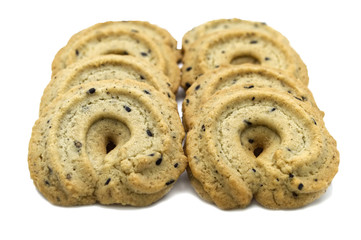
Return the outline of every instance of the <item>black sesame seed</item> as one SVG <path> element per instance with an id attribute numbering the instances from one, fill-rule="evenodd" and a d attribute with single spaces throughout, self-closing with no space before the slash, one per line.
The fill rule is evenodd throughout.
<path id="1" fill-rule="evenodd" d="M 81 148 L 82 147 L 82 143 L 78 141 L 74 141 L 74 144 L 76 148 Z"/>
<path id="2" fill-rule="evenodd" d="M 76 48 L 75 53 L 78 57 L 79 53 L 79 52 Z"/>
<path id="3" fill-rule="evenodd" d="M 166 181 L 166 185 L 169 185 L 175 182 L 175 180 L 171 179 L 173 180 L 171 180 L 167 182 Z"/>
<path id="4" fill-rule="evenodd" d="M 174 166 L 174 168 L 177 168 L 179 164 L 177 163 L 175 163 Z"/>
<path id="5" fill-rule="evenodd" d="M 257 40 L 254 40 L 250 41 L 250 44 L 257 44 L 259 42 Z"/>
<path id="6" fill-rule="evenodd" d="M 127 106 L 123 106 L 124 108 L 127 112 L 131 112 L 131 108 L 130 108 Z"/>
<path id="7" fill-rule="evenodd" d="M 314 179 L 315 182 L 319 181 L 317 180 L 319 179 Z"/>
<path id="8" fill-rule="evenodd" d="M 290 152 L 291 152 L 291 149 L 289 148 L 286 149 Z"/>
<path id="9" fill-rule="evenodd" d="M 142 75 L 140 75 L 140 79 L 143 80 L 146 78 Z"/>
<path id="10" fill-rule="evenodd" d="M 199 90 L 200 86 L 201 85 L 197 85 L 195 88 L 195 90 Z"/>
<path id="11" fill-rule="evenodd" d="M 189 42 L 188 38 L 187 40 L 186 38 L 185 43 L 188 44 Z"/>
<path id="12" fill-rule="evenodd" d="M 293 178 L 294 176 L 291 172 L 289 175 L 289 178 Z"/>
<path id="13" fill-rule="evenodd" d="M 156 165 L 158 165 L 158 167 L 161 163 L 163 159 L 162 158 L 162 154 L 158 160 L 157 158 Z"/>
<path id="14" fill-rule="evenodd" d="M 252 144 L 253 142 L 254 144 L 254 140 L 253 139 L 249 139 L 248 142 Z"/>
<path id="15" fill-rule="evenodd" d="M 189 99 L 186 99 L 186 104 L 189 104 Z"/>
<path id="16" fill-rule="evenodd" d="M 253 167 L 252 170 L 253 172 L 257 172 L 256 171 Z"/>
<path id="17" fill-rule="evenodd" d="M 186 70 L 188 73 L 191 69 L 192 71 L 192 67 L 187 67 Z"/>
<path id="18" fill-rule="evenodd" d="M 151 154 L 147 155 L 149 156 L 154 156 L 156 154 L 153 153 Z"/>
<path id="19" fill-rule="evenodd" d="M 298 186 L 298 189 L 301 190 L 302 190 L 304 186 L 301 182 Z"/>
<path id="20" fill-rule="evenodd" d="M 201 125 L 203 126 L 201 127 L 203 131 L 207 130 L 205 129 L 205 125 Z"/>
<path id="21" fill-rule="evenodd" d="M 185 85 L 186 89 L 188 89 L 191 85 L 191 84 L 187 82 Z"/>
<path id="22" fill-rule="evenodd" d="M 252 123 L 246 120 L 243 121 L 246 125 L 251 126 L 252 124 Z"/>
<path id="23" fill-rule="evenodd" d="M 317 125 L 317 121 L 316 123 L 315 119 L 312 118 L 314 124 Z"/>
<path id="24" fill-rule="evenodd" d="M 216 64 L 215 68 L 219 68 L 221 66 L 217 65 Z"/>
<path id="25" fill-rule="evenodd" d="M 45 184 L 49 186 L 51 184 L 46 180 L 45 179 Z"/>
<path id="26" fill-rule="evenodd" d="M 146 131 L 148 136 L 153 137 L 154 136 L 152 132 L 148 129 L 147 131 Z"/>
<path id="27" fill-rule="evenodd" d="M 254 85 L 250 85 L 248 86 L 244 86 L 245 89 L 249 89 L 254 88 Z"/>
<path id="28" fill-rule="evenodd" d="M 269 61 L 271 59 L 269 57 L 265 57 L 265 61 Z"/>
<path id="29" fill-rule="evenodd" d="M 105 183 L 104 185 L 108 185 L 111 180 L 111 178 L 108 178 Z"/>
<path id="30" fill-rule="evenodd" d="M 96 92 L 96 89 L 94 88 L 90 88 L 87 92 L 87 93 L 92 94 Z"/>
<path id="31" fill-rule="evenodd" d="M 140 54 L 144 57 L 148 56 L 149 55 L 145 52 L 141 52 Z"/>
<path id="32" fill-rule="evenodd" d="M 171 96 L 168 92 L 167 94 L 168 98 L 171 98 Z"/>
<path id="33" fill-rule="evenodd" d="M 300 101 L 303 101 L 301 98 L 295 97 L 294 98 Z"/>
<path id="34" fill-rule="evenodd" d="M 253 98 L 250 100 L 254 101 L 255 99 L 255 97 L 251 97 Z"/>
<path id="35" fill-rule="evenodd" d="M 276 110 L 276 108 L 272 108 L 271 111 L 272 112 Z"/>
<path id="36" fill-rule="evenodd" d="M 149 95 L 150 95 L 150 92 L 146 90 L 143 90 L 143 92 Z"/>
<path id="37" fill-rule="evenodd" d="M 170 88 L 171 86 L 171 85 L 168 81 L 167 84 Z"/>

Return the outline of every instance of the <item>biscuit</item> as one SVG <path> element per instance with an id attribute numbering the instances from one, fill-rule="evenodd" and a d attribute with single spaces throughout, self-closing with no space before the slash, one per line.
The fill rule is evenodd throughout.
<path id="1" fill-rule="evenodd" d="M 273 38 L 278 40 L 285 44 L 289 44 L 289 40 L 280 33 L 263 22 L 258 22 L 243 20 L 234 18 L 232 19 L 220 19 L 207 22 L 200 25 L 187 32 L 183 37 L 182 42 L 182 49 L 185 53 L 189 49 L 192 44 L 200 38 L 206 35 L 210 35 L 226 30 L 245 30 L 258 31 L 267 34 Z"/>
<path id="2" fill-rule="evenodd" d="M 278 91 L 286 93 L 298 100 L 298 104 L 304 104 L 309 106 L 318 110 L 320 115 L 323 116 L 323 112 L 319 111 L 312 94 L 306 87 L 295 78 L 282 72 L 282 71 L 256 65 L 246 64 L 241 65 L 236 65 L 224 68 L 212 70 L 199 77 L 196 83 L 191 86 L 186 92 L 186 96 L 183 102 L 183 123 L 186 129 L 188 129 L 192 127 L 196 121 L 196 117 L 200 113 L 199 108 L 210 99 L 211 99 L 214 94 L 223 89 L 228 89 L 237 87 L 241 91 L 247 91 L 251 89 L 257 89 L 270 88 L 274 91 Z"/>
<path id="3" fill-rule="evenodd" d="M 37 189 L 53 204 L 66 206 L 90 204 L 97 202 L 104 204 L 117 204 L 139 206 L 146 206 L 160 199 L 171 189 L 177 179 L 186 167 L 187 161 L 182 148 L 182 142 L 184 134 L 180 119 L 175 108 L 169 102 L 168 98 L 147 84 L 131 80 L 103 80 L 105 81 L 91 82 L 76 86 L 53 101 L 44 111 L 34 125 L 29 146 L 28 162 L 31 176 Z"/>
<path id="4" fill-rule="evenodd" d="M 144 31 L 145 28 L 141 28 L 133 29 L 138 24 L 134 23 L 129 26 L 122 22 L 118 23 L 108 23 L 98 24 L 82 31 L 71 38 L 66 46 L 57 52 L 52 64 L 52 75 L 54 75 L 59 71 L 67 67 L 71 64 L 79 60 L 86 58 L 90 58 L 95 56 L 112 54 L 121 55 L 131 55 L 147 61 L 162 70 L 165 75 L 169 77 L 170 81 L 173 86 L 173 90 L 178 88 L 180 80 L 180 71 L 177 62 L 179 57 L 177 52 L 162 41 L 156 41 L 159 37 L 155 38 L 156 34 L 150 34 L 154 31 Z"/>
<path id="5" fill-rule="evenodd" d="M 199 195 L 206 200 L 213 202 L 220 208 L 224 209 L 241 208 L 248 206 L 253 198 L 263 206 L 272 209 L 279 209 L 298 208 L 310 203 L 320 197 L 326 190 L 338 170 L 339 154 L 336 148 L 336 143 L 325 128 L 322 118 L 306 105 L 301 106 L 298 100 L 288 94 L 274 91 L 270 89 L 250 89 L 242 92 L 237 89 L 224 89 L 216 93 L 202 107 L 202 112 L 194 126 L 187 134 L 186 148 L 189 164 L 189 174 L 192 184 Z"/>
<path id="6" fill-rule="evenodd" d="M 253 31 L 231 30 L 225 30 L 211 35 L 207 35 L 193 43 L 189 50 L 185 53 L 183 61 L 181 86 L 186 89 L 193 84 L 199 77 L 208 71 L 214 69 L 219 68 L 223 66 L 238 65 L 246 63 L 256 64 L 282 70 L 297 78 L 306 85 L 308 84 L 308 77 L 307 68 L 298 55 L 291 46 L 282 43 L 261 32 Z"/>
<path id="7" fill-rule="evenodd" d="M 132 56 L 107 55 L 105 56 L 99 56 L 92 58 L 80 60 L 78 61 L 54 75 L 45 90 L 40 105 L 40 115 L 45 107 L 59 95 L 63 94 L 74 86 L 89 82 L 112 79 L 122 80 L 125 79 L 130 79 L 149 84 L 169 98 L 176 99 L 172 91 L 173 90 L 168 78 L 159 70 L 147 62 Z"/>

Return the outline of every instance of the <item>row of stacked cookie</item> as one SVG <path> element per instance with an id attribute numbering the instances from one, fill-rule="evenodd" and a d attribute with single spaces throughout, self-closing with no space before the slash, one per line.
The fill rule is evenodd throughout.
<path id="1" fill-rule="evenodd" d="M 319 110 L 310 91 L 307 87 L 308 79 L 306 66 L 284 36 L 263 23 L 259 23 L 233 19 L 212 21 L 199 26 L 188 32 L 183 38 L 184 62 L 181 86 L 188 88 L 183 105 L 183 123 L 187 130 L 186 151 L 189 164 L 187 171 L 193 186 L 201 197 L 224 209 L 246 207 L 254 197 L 261 205 L 270 208 L 293 208 L 303 206 L 317 199 L 326 191 L 337 171 L 339 159 L 336 143 L 326 129 L 323 120 L 323 112 Z"/>
<path id="2" fill-rule="evenodd" d="M 187 163 L 182 147 L 184 132 L 177 110 L 174 93 L 178 89 L 180 78 L 179 69 L 177 65 L 180 55 L 176 47 L 176 42 L 166 30 L 145 22 L 108 22 L 95 25 L 76 34 L 70 39 L 66 46 L 57 53 L 52 65 L 52 78 L 44 92 L 40 106 L 40 115 L 34 126 L 29 146 L 28 162 L 31 176 L 38 190 L 51 202 L 58 205 L 78 205 L 95 203 L 145 206 L 157 201 L 169 191 L 186 167 Z"/>

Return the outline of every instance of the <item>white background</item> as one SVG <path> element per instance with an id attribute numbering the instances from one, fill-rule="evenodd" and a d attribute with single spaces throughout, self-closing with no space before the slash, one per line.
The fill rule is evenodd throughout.
<path id="1" fill-rule="evenodd" d="M 249 1 L 230 1 L 226 0 L 212 1 L 158 1 L 154 0 L 144 1 L 129 0 L 125 1 L 32 1 L 0 1 L 0 107 L 1 111 L 0 124 L 1 143 L 0 172 L 0 239 L 20 239 L 26 237 L 30 239 L 185 239 L 250 239 L 325 239 L 329 238 L 360 239 L 360 196 L 361 184 L 359 174 L 361 166 L 360 147 L 361 60 L 360 13 L 357 1 Z M 57 52 L 73 34 L 98 22 L 113 20 L 145 20 L 167 29 L 180 43 L 184 33 L 200 24 L 213 19 L 234 17 L 249 20 L 265 22 L 285 35 L 307 65 L 310 78 L 309 86 L 319 107 L 326 113 L 324 120 L 329 131 L 337 141 L 341 157 L 339 171 L 327 193 L 319 200 L 308 206 L 297 210 L 267 210 L 255 203 L 243 210 L 223 211 L 201 200 L 192 189 L 186 175 L 182 175 L 171 192 L 161 200 L 149 207 L 141 208 L 114 206 L 57 207 L 46 201 L 35 188 L 30 177 L 27 165 L 28 144 L 32 127 L 38 116 L 38 107 L 43 90 L 50 80 L 52 59 Z"/>

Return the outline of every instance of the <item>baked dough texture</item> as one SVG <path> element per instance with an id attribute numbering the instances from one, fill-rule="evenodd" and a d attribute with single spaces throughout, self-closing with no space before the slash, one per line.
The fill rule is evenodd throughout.
<path id="1" fill-rule="evenodd" d="M 300 105 L 298 100 L 286 93 L 276 92 L 269 89 L 251 89 L 247 91 L 241 91 L 237 89 L 225 89 L 218 92 L 202 106 L 202 112 L 195 122 L 194 126 L 187 134 L 186 151 L 189 161 L 189 167 L 188 171 L 192 184 L 200 196 L 209 201 L 213 202 L 222 209 L 243 208 L 249 205 L 253 198 L 263 206 L 273 209 L 284 209 L 301 207 L 317 199 L 326 191 L 338 169 L 339 157 L 335 141 L 327 131 L 320 115 L 316 110 L 305 105 Z"/>
<path id="2" fill-rule="evenodd" d="M 235 65 L 209 71 L 204 74 L 187 90 L 185 99 L 184 99 L 182 108 L 183 110 L 183 123 L 186 129 L 191 128 L 194 124 L 196 117 L 201 113 L 202 105 L 208 101 L 219 91 L 225 89 L 231 89 L 235 88 L 245 92 L 252 89 L 265 89 L 269 88 L 273 90 L 282 92 L 294 97 L 299 105 L 307 105 L 318 110 L 319 114 L 324 115 L 323 112 L 319 111 L 312 94 L 309 89 L 296 78 L 280 70 L 249 64 L 244 64 L 240 65 Z"/>
<path id="3" fill-rule="evenodd" d="M 61 70 L 53 76 L 50 82 L 44 91 L 40 106 L 40 115 L 46 106 L 58 96 L 63 94 L 74 86 L 89 82 L 111 79 L 115 79 L 119 80 L 130 79 L 146 83 L 152 86 L 157 90 L 161 92 L 169 98 L 176 99 L 172 91 L 172 86 L 167 77 L 158 69 L 154 67 L 149 63 L 141 59 L 128 55 L 107 55 L 105 56 L 98 56 L 77 61 L 66 68 Z"/>
<path id="4" fill-rule="evenodd" d="M 40 192 L 52 203 L 65 206 L 90 204 L 98 202 L 102 204 L 118 204 L 138 206 L 146 206 L 162 198 L 172 187 L 187 165 L 187 160 L 183 153 L 182 144 L 184 133 L 179 116 L 173 104 L 169 103 L 169 99 L 150 85 L 132 80 L 104 80 L 78 85 L 58 97 L 49 104 L 34 125 L 29 147 L 28 163 L 32 179 Z"/>
<path id="5" fill-rule="evenodd" d="M 180 71 L 177 64 L 180 58 L 180 54 L 176 47 L 176 42 L 172 36 L 165 30 L 155 25 L 146 22 L 136 21 L 130 21 L 128 22 L 110 22 L 100 23 L 83 30 L 73 36 L 68 42 L 66 46 L 59 50 L 54 59 L 52 65 L 52 71 L 54 76 L 58 71 L 67 67 L 71 64 L 79 60 L 96 56 L 113 54 L 120 55 L 131 55 L 149 62 L 161 70 L 169 79 L 173 87 L 172 89 L 175 93 L 178 88 L 180 80 Z"/>
<path id="6" fill-rule="evenodd" d="M 235 18 L 231 19 L 220 19 L 214 20 L 207 22 L 195 27 L 184 35 L 182 41 L 182 48 L 183 52 L 187 52 L 192 44 L 200 38 L 212 35 L 218 32 L 221 32 L 225 30 L 246 30 L 257 31 L 268 35 L 275 39 L 279 40 L 284 44 L 289 44 L 289 40 L 280 33 L 274 29 L 270 27 L 264 22 L 258 22 L 239 19 Z"/>

